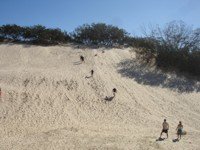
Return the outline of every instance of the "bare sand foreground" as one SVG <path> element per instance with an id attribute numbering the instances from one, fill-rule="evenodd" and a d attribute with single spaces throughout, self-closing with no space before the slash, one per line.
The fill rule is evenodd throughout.
<path id="1" fill-rule="evenodd" d="M 2 92 L 0 102 L 0 150 L 28 150 L 45 149 L 49 150 L 54 149 L 58 150 L 75 149 L 108 149 L 153 150 L 157 149 L 162 150 L 200 150 L 200 83 L 179 78 L 173 75 L 167 75 L 149 69 L 144 66 L 137 64 L 134 52 L 131 52 L 129 48 L 125 49 L 107 49 L 104 54 L 100 49 L 78 49 L 72 46 L 57 46 L 47 47 L 9 44 L 2 44 L 0 47 L 0 85 Z M 165 117 L 170 125 L 169 138 L 163 141 L 156 141 L 162 128 L 162 122 Z M 176 138 L 175 129 L 180 119 L 183 123 L 183 125 L 188 134 L 178 142 L 171 141 Z M 112 88 L 117 88 L 116 97 L 111 101 L 104 101 L 105 96 L 112 96 Z M 80 54 L 85 56 L 85 63 L 80 64 L 79 59 Z M 91 69 L 95 69 L 93 78 L 84 78 L 89 75 Z"/>

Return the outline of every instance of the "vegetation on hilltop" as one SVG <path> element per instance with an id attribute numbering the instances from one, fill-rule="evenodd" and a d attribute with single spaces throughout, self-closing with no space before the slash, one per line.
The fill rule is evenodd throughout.
<path id="1" fill-rule="evenodd" d="M 169 23 L 162 29 L 158 27 L 151 29 L 149 34 L 146 34 L 146 37 L 141 40 L 140 38 L 137 43 L 136 41 L 136 46 L 141 48 L 137 51 L 137 53 L 140 57 L 141 58 L 147 62 L 149 62 L 153 59 L 155 61 L 155 65 L 163 70 L 168 71 L 173 71 L 187 73 L 198 76 L 200 77 L 200 29 L 196 29 L 194 30 L 189 26 L 187 26 L 184 22 L 180 21 L 174 21 Z"/>
<path id="2" fill-rule="evenodd" d="M 126 41 L 127 36 L 128 38 L 128 33 L 123 29 L 118 28 L 118 27 L 110 25 L 107 25 L 103 23 L 98 23 L 96 24 L 94 23 L 90 25 L 86 24 L 85 24 L 76 28 L 74 32 L 72 34 L 73 40 L 79 43 L 88 44 L 103 45 L 108 46 L 112 46 L 115 44 L 123 45 Z"/>
<path id="3" fill-rule="evenodd" d="M 151 28 L 149 33 L 146 33 L 144 37 L 135 37 L 131 36 L 124 30 L 112 25 L 108 25 L 104 23 L 85 24 L 76 28 L 72 33 L 68 33 L 58 28 L 55 29 L 51 28 L 47 28 L 41 25 L 37 25 L 28 27 L 19 26 L 14 24 L 9 24 L 0 26 L 0 41 L 3 42 L 5 41 L 18 42 L 41 45 L 52 45 L 72 42 L 87 45 L 109 46 L 120 45 L 126 45 L 138 48 L 136 52 L 140 59 L 147 63 L 151 63 L 153 59 L 157 67 L 163 70 L 168 71 L 173 71 L 186 73 L 200 77 L 200 29 L 193 29 L 181 21 L 174 21 L 169 23 L 163 28 L 158 27 L 154 28 Z"/>
<path id="4" fill-rule="evenodd" d="M 55 29 L 47 28 L 46 27 L 41 25 L 37 25 L 29 27 L 23 27 L 13 24 L 14 25 L 7 24 L 9 25 L 4 25 L 0 27 L 0 36 L 2 40 L 5 39 L 9 40 L 13 42 L 24 42 L 32 44 L 45 45 L 49 45 L 69 42 L 71 38 L 66 31 L 65 33 L 58 28 Z"/>

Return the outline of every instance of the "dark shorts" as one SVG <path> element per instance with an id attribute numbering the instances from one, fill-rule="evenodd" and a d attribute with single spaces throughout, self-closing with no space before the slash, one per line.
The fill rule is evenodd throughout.
<path id="1" fill-rule="evenodd" d="M 182 129 L 178 129 L 177 134 L 180 135 L 182 134 Z"/>
<path id="2" fill-rule="evenodd" d="M 167 133 L 168 133 L 168 129 L 163 129 L 162 132 Z"/>

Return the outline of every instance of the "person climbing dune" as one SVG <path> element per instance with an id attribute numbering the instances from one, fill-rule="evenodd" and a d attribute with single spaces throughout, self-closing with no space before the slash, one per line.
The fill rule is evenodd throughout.
<path id="1" fill-rule="evenodd" d="M 93 77 L 94 71 L 92 68 L 91 73 L 91 77 Z"/>
<path id="2" fill-rule="evenodd" d="M 81 54 L 80 59 L 81 60 L 79 61 L 84 62 L 84 58 Z"/>
<path id="3" fill-rule="evenodd" d="M 92 70 L 90 71 L 91 75 L 89 76 L 84 77 L 87 78 L 85 79 L 93 77 L 94 71 L 95 70 Z"/>
<path id="4" fill-rule="evenodd" d="M 112 92 L 113 90 L 113 95 L 115 98 L 115 93 L 117 93 L 117 89 L 115 88 L 113 88 Z"/>

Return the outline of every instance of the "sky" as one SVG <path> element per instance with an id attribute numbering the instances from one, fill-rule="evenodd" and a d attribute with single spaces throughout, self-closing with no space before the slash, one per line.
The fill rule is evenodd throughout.
<path id="1" fill-rule="evenodd" d="M 97 23 L 101 22 L 114 25 L 124 29 L 128 32 L 133 35 L 142 35 L 142 27 L 147 27 L 150 25 L 159 25 L 162 27 L 167 23 L 174 20 L 181 20 L 195 28 L 200 27 L 200 0 L 0 0 L 0 25 L 7 24 L 15 24 L 25 26 L 30 26 L 40 24 L 52 28 L 60 28 L 69 32 L 71 32 L 77 27 L 83 24 L 88 23 Z"/>

